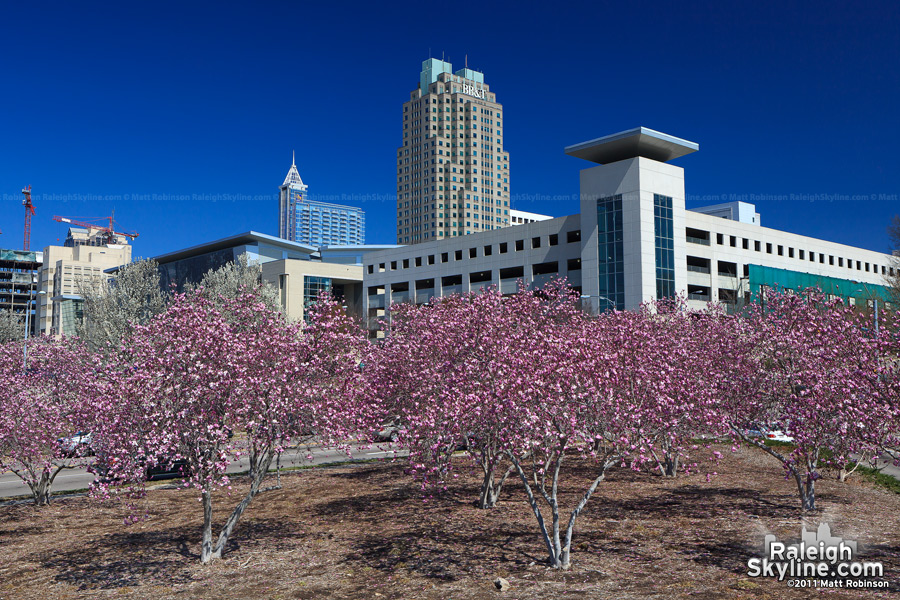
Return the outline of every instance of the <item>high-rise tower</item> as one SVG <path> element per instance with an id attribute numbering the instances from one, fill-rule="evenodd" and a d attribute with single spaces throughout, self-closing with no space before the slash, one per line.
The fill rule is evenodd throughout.
<path id="1" fill-rule="evenodd" d="M 296 166 L 295 156 L 292 156 L 292 165 L 283 183 L 280 187 L 279 212 L 279 238 L 295 241 L 297 227 L 296 218 L 297 212 L 296 207 L 299 202 L 306 198 L 307 186 L 303 183 Z"/>
<path id="2" fill-rule="evenodd" d="M 403 142 L 397 153 L 397 238 L 399 244 L 415 244 L 509 226 L 509 155 L 503 149 L 503 123 L 502 106 L 484 82 L 484 74 L 466 67 L 453 72 L 449 62 L 431 58 L 423 62 L 419 84 L 403 107 Z"/>
<path id="3" fill-rule="evenodd" d="M 294 161 L 280 189 L 279 238 L 315 246 L 360 245 L 365 244 L 365 212 L 360 208 L 312 200 L 307 197 L 307 187 L 302 181 Z"/>

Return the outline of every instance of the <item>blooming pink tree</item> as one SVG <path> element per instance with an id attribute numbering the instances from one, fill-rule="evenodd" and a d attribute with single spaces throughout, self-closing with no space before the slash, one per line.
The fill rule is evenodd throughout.
<path id="1" fill-rule="evenodd" d="M 858 313 L 838 300 L 829 300 L 817 290 L 807 290 L 801 294 L 767 292 L 745 318 L 723 319 L 718 335 L 711 336 L 709 342 L 714 348 L 709 368 L 725 406 L 729 426 L 737 438 L 764 451 L 783 466 L 786 476 L 795 480 L 803 512 L 816 510 L 815 485 L 824 467 L 842 468 L 859 456 L 876 456 L 889 434 L 891 407 L 881 374 L 883 367 L 879 345 Z M 781 430 L 794 439 L 790 447 L 773 447 L 751 433 L 753 422 Z"/>
<path id="2" fill-rule="evenodd" d="M 448 297 L 424 306 L 400 304 L 393 307 L 390 334 L 380 347 L 373 371 L 373 389 L 378 391 L 382 415 L 396 415 L 404 425 L 400 432 L 399 443 L 409 450 L 411 466 L 426 484 L 442 485 L 452 466 L 451 457 L 455 450 L 463 447 L 482 469 L 483 477 L 477 506 L 484 509 L 494 506 L 510 471 L 496 480 L 495 473 L 502 460 L 507 427 L 508 389 L 517 375 L 506 370 L 506 358 L 517 339 L 515 319 L 505 300 L 495 288 L 482 293 Z"/>
<path id="3" fill-rule="evenodd" d="M 524 427 L 508 454 L 524 486 L 552 567 L 568 569 L 571 559 L 571 544 L 577 519 L 611 468 L 627 466 L 637 470 L 661 456 L 674 457 L 682 455 L 684 438 L 706 426 L 713 416 L 707 393 L 699 389 L 693 372 L 690 380 L 681 380 L 688 352 L 674 335 L 687 329 L 683 323 L 673 326 L 672 319 L 690 318 L 682 315 L 662 315 L 649 308 L 640 311 L 608 312 L 596 318 L 574 316 L 562 320 L 536 318 L 529 345 L 515 352 L 519 372 L 528 374 L 516 403 Z M 577 456 L 593 470 L 592 480 L 575 505 L 564 516 L 558 493 L 566 462 Z"/>
<path id="4" fill-rule="evenodd" d="M 97 405 L 97 430 L 104 444 L 108 480 L 113 483 L 141 482 L 147 465 L 179 459 L 186 461 L 186 484 L 200 491 L 204 516 L 200 560 L 205 563 L 221 557 L 232 530 L 253 498 L 259 493 L 273 460 L 293 438 L 311 428 L 322 433 L 326 439 L 341 439 L 357 407 L 361 383 L 359 364 L 366 343 L 337 304 L 323 300 L 313 310 L 312 325 L 288 323 L 251 292 L 224 303 L 222 312 L 199 293 L 176 295 L 166 311 L 144 326 L 138 326 L 127 342 L 126 360 L 114 367 L 107 388 L 116 392 Z M 213 542 L 212 523 L 213 496 L 216 489 L 231 484 L 225 468 L 246 454 L 250 461 L 250 487 Z"/>
<path id="5" fill-rule="evenodd" d="M 70 341 L 41 338 L 28 342 L 28 370 L 23 369 L 22 342 L 11 342 L 0 345 L 0 472 L 9 470 L 22 479 L 30 488 L 36 506 L 50 504 L 52 484 L 58 474 L 64 469 L 83 464 L 84 446 L 59 443 L 64 439 L 75 434 L 83 425 L 81 417 L 83 405 L 94 382 L 94 366 L 89 355 Z"/>

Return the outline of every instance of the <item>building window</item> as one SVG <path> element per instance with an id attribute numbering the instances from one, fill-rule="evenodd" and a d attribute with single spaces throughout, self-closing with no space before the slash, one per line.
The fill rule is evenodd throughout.
<path id="1" fill-rule="evenodd" d="M 516 240 L 515 243 L 515 250 L 518 251 L 523 251 L 524 249 L 524 240 Z"/>
<path id="2" fill-rule="evenodd" d="M 541 238 L 539 237 L 533 237 L 532 239 L 531 246 L 533 249 L 540 248 L 541 246 Z"/>
<path id="3" fill-rule="evenodd" d="M 442 263 L 446 263 L 449 262 L 449 253 L 445 252 L 441 254 L 441 261 Z"/>
<path id="4" fill-rule="evenodd" d="M 476 258 L 477 258 L 477 248 L 470 248 L 469 251 L 469 258 L 473 259 Z"/>
<path id="5" fill-rule="evenodd" d="M 761 245 L 760 241 L 754 241 L 754 250 L 758 252 L 762 251 L 761 250 Z"/>
<path id="6" fill-rule="evenodd" d="M 771 243 L 766 243 L 766 253 L 771 254 L 773 250 L 772 245 Z"/>
<path id="7" fill-rule="evenodd" d="M 402 263 L 403 269 L 408 269 L 410 266 L 409 259 L 403 259 Z"/>
<path id="8" fill-rule="evenodd" d="M 747 238 L 743 238 L 742 241 L 742 249 L 747 250 L 749 250 L 749 241 Z"/>
<path id="9" fill-rule="evenodd" d="M 729 240 L 731 248 L 732 247 L 736 247 L 736 236 L 730 236 L 730 240 Z"/>
<path id="10" fill-rule="evenodd" d="M 723 234 L 717 232 L 716 236 L 716 240 L 718 245 L 723 245 L 724 243 L 724 238 Z"/>
<path id="11" fill-rule="evenodd" d="M 492 245 L 485 245 L 483 249 L 484 256 L 491 256 L 492 254 Z"/>
<path id="12" fill-rule="evenodd" d="M 805 251 L 801 249 L 799 251 L 799 259 L 801 260 L 805 260 Z"/>
<path id="13" fill-rule="evenodd" d="M 778 257 L 779 256 L 783 256 L 784 252 L 784 249 L 782 245 L 778 245 L 777 250 Z"/>
<path id="14" fill-rule="evenodd" d="M 656 275 L 657 299 L 673 297 L 675 293 L 674 272 L 674 244 L 672 198 L 654 193 Z M 736 238 L 731 236 L 730 241 L 732 246 L 736 246 Z"/>
<path id="15" fill-rule="evenodd" d="M 456 261 L 460 261 L 463 259 L 462 250 L 460 249 L 455 251 L 455 259 Z"/>
<path id="16" fill-rule="evenodd" d="M 415 266 L 417 267 L 421 267 L 422 265 L 422 257 L 416 257 L 415 260 Z"/>
<path id="17" fill-rule="evenodd" d="M 549 246 L 554 246 L 558 245 L 558 235 L 556 234 L 551 234 L 549 237 Z"/>
<path id="18" fill-rule="evenodd" d="M 691 228 L 686 228 L 686 243 L 692 243 L 710 246 L 710 233 L 707 231 Z"/>
<path id="19" fill-rule="evenodd" d="M 505 242 L 499 244 L 499 252 L 500 254 L 504 254 L 508 252 L 508 244 Z"/>
<path id="20" fill-rule="evenodd" d="M 624 286 L 623 218 L 622 213 L 622 194 L 598 199 L 597 204 L 598 231 L 599 285 L 600 306 L 610 309 L 624 310 L 625 305 Z"/>
<path id="21" fill-rule="evenodd" d="M 307 319 L 308 311 L 318 299 L 321 292 L 330 292 L 332 285 L 331 278 L 308 276 L 304 276 L 304 298 L 303 302 L 304 310 L 304 318 Z"/>
<path id="22" fill-rule="evenodd" d="M 581 241 L 581 234 L 580 230 L 567 231 L 567 243 L 575 243 Z"/>

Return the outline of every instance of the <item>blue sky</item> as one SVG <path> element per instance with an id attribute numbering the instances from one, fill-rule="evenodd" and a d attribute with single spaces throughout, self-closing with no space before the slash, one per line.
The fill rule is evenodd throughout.
<path id="1" fill-rule="evenodd" d="M 480 70 L 504 107 L 514 208 L 558 216 L 577 212 L 578 171 L 589 164 L 564 155 L 564 146 L 638 126 L 649 127 L 699 143 L 701 151 L 676 161 L 685 168 L 688 208 L 745 194 L 770 198 L 756 202 L 763 225 L 880 251 L 889 249 L 885 226 L 900 209 L 900 5 L 895 2 L 794 4 L 790 3 L 571 3 L 519 2 L 503 6 L 484 3 L 331 3 L 124 3 L 87 5 L 7 2 L 0 11 L 0 247 L 22 247 L 21 187 L 32 184 L 37 213 L 32 224 L 32 249 L 58 243 L 67 230 L 51 216 L 104 217 L 113 210 L 122 229 L 138 231 L 134 255 L 151 256 L 249 230 L 277 234 L 277 188 L 289 170 L 292 150 L 311 195 L 360 204 L 367 212 L 367 243 L 395 243 L 395 151 L 401 140 L 401 112 L 428 54 Z"/>

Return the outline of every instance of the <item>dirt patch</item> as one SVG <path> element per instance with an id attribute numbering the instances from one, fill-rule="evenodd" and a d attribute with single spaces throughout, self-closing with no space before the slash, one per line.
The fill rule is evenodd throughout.
<path id="1" fill-rule="evenodd" d="M 519 483 L 508 484 L 497 508 L 485 512 L 474 508 L 479 475 L 462 461 L 449 491 L 427 499 L 398 463 L 389 462 L 304 470 L 282 477 L 284 488 L 264 493 L 251 504 L 231 539 L 224 559 L 206 567 L 199 564 L 200 505 L 195 491 L 170 489 L 150 491 L 145 505 L 150 517 L 137 525 L 123 526 L 123 507 L 84 498 L 66 498 L 41 511 L 26 505 L 0 507 L 0 599 L 127 598 L 269 598 L 274 599 L 381 598 L 726 598 L 893 597 L 900 588 L 900 497 L 854 478 L 845 484 L 827 479 L 819 482 L 820 513 L 804 521 L 811 528 L 826 520 L 836 535 L 859 542 L 861 560 L 883 562 L 889 590 L 792 589 L 784 582 L 746 576 L 748 559 L 761 555 L 764 535 L 774 532 L 782 540 L 797 540 L 801 526 L 796 491 L 773 460 L 750 449 L 724 456 L 711 483 L 701 474 L 669 480 L 625 470 L 614 471 L 600 487 L 576 525 L 571 571 L 559 572 L 542 567 L 545 552 Z M 572 507 L 590 480 L 589 465 L 572 461 L 565 476 L 562 503 Z M 216 518 L 223 522 L 244 488 L 238 481 L 230 497 L 218 495 Z M 512 589 L 499 593 L 491 582 L 498 577 L 509 579 Z"/>

